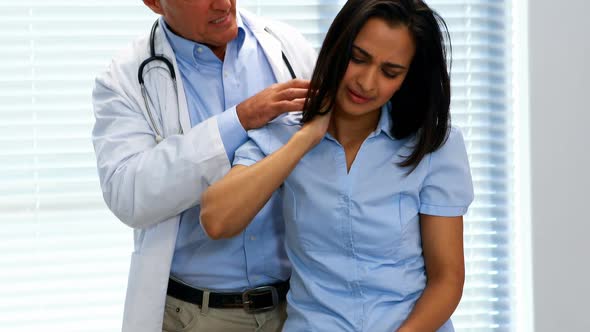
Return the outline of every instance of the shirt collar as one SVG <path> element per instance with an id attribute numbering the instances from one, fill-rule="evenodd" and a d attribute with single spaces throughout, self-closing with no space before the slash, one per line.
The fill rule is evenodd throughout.
<path id="1" fill-rule="evenodd" d="M 381 111 L 380 118 L 377 127 L 372 136 L 376 136 L 382 132 L 390 138 L 390 139 L 395 140 L 391 133 L 392 124 L 391 111 L 391 102 L 388 102 L 382 106 Z"/>
<path id="2" fill-rule="evenodd" d="M 392 140 L 396 140 L 391 133 L 392 122 L 391 115 L 391 104 L 392 103 L 388 102 L 382 106 L 379 121 L 376 128 L 373 132 L 369 134 L 369 138 L 377 136 L 382 132 Z M 331 140 L 338 141 L 327 132 L 326 133 L 325 137 Z"/>
<path id="3" fill-rule="evenodd" d="M 236 9 L 236 18 L 238 30 L 238 33 L 236 38 L 235 41 L 237 44 L 237 46 L 238 54 L 241 49 L 245 41 L 246 37 L 245 26 L 240 13 Z"/>
<path id="4" fill-rule="evenodd" d="M 210 49 L 206 45 L 183 38 L 172 31 L 162 17 L 160 17 L 160 24 L 176 56 L 185 61 L 194 62 L 199 56 L 200 52 L 196 52 L 197 49 L 202 48 Z M 236 20 L 238 28 L 238 33 L 236 38 L 228 43 L 228 48 L 231 43 L 237 43 L 237 51 L 239 52 L 243 45 L 246 37 L 245 28 L 241 15 L 237 11 Z"/>

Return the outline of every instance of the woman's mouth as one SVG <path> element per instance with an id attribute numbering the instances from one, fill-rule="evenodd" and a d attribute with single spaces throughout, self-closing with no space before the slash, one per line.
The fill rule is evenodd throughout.
<path id="1" fill-rule="evenodd" d="M 354 103 L 359 104 L 363 104 L 368 102 L 372 99 L 359 93 L 349 88 L 347 88 L 347 90 L 350 100 Z"/>

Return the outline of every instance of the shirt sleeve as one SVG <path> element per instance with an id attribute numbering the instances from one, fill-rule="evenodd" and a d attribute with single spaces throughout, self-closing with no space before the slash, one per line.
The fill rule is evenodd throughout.
<path id="1" fill-rule="evenodd" d="M 458 129 L 452 128 L 447 141 L 436 151 L 429 155 L 429 169 L 420 192 L 420 213 L 424 214 L 440 216 L 460 216 L 465 214 L 474 197 L 473 186 L 467 154 L 462 134 Z"/>
<path id="2" fill-rule="evenodd" d="M 236 107 L 235 106 L 218 115 L 217 122 L 222 142 L 229 160 L 231 161 L 237 148 L 247 140 L 247 133 L 242 126 L 237 115 Z"/>
<path id="3" fill-rule="evenodd" d="M 238 165 L 250 166 L 261 160 L 266 156 L 262 149 L 263 142 L 267 140 L 268 131 L 266 127 L 262 127 L 262 128 L 251 130 L 248 133 L 249 139 L 235 151 L 235 156 L 233 162 L 233 166 Z"/>

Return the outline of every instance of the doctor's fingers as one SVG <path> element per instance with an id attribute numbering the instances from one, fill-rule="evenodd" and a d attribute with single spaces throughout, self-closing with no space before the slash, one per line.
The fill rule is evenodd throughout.
<path id="1" fill-rule="evenodd" d="M 307 96 L 308 90 L 307 88 L 288 88 L 278 92 L 276 97 L 280 100 L 293 100 L 297 99 L 304 98 Z"/>
<path id="2" fill-rule="evenodd" d="M 276 116 L 283 113 L 301 111 L 303 108 L 305 100 L 305 98 L 295 98 L 297 99 L 289 100 L 284 100 L 279 102 L 275 104 L 273 109 L 274 113 L 274 116 Z"/>
<path id="3" fill-rule="evenodd" d="M 297 88 L 301 88 L 305 89 L 309 88 L 310 82 L 309 80 L 295 79 L 291 80 L 276 84 L 279 89 L 284 90 L 282 89 Z"/>

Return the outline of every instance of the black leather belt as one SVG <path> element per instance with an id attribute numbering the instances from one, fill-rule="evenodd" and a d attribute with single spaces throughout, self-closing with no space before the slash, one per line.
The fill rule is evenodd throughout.
<path id="1" fill-rule="evenodd" d="M 281 302 L 285 300 L 289 287 L 289 281 L 282 282 L 266 286 L 262 286 L 246 290 L 244 292 L 226 293 L 210 293 L 208 306 L 212 308 L 244 308 L 245 312 L 254 313 L 268 311 L 273 309 Z M 167 291 L 168 295 L 180 300 L 201 306 L 203 301 L 203 290 L 198 289 L 173 279 L 169 279 Z"/>

